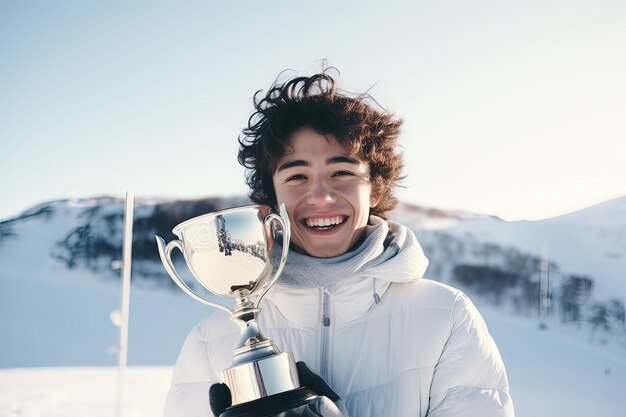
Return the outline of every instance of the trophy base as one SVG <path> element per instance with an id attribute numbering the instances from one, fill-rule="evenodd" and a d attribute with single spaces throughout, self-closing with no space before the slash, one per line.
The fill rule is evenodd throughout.
<path id="1" fill-rule="evenodd" d="M 224 382 L 230 388 L 233 406 L 281 393 L 291 391 L 300 387 L 298 373 L 293 356 L 289 351 L 280 353 L 275 353 L 236 365 L 223 371 Z"/>
<path id="2" fill-rule="evenodd" d="M 265 397 L 252 401 L 227 408 L 219 417 L 271 417 L 287 411 L 293 409 L 303 406 L 312 400 L 317 396 L 311 389 L 304 387 L 299 388 Z"/>

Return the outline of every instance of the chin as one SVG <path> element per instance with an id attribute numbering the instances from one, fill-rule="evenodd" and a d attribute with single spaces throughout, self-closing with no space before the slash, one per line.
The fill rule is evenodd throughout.
<path id="1" fill-rule="evenodd" d="M 321 248 L 323 249 L 306 251 L 306 253 L 313 257 L 322 258 L 331 258 L 339 256 L 345 253 L 346 252 L 345 250 L 335 249 Z"/>

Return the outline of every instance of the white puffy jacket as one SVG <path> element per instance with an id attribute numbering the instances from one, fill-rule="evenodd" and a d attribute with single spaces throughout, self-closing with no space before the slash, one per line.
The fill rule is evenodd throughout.
<path id="1" fill-rule="evenodd" d="M 259 325 L 266 337 L 271 338 L 280 349 L 293 352 L 296 360 L 302 360 L 312 369 L 320 374 L 343 399 L 351 417 L 412 417 L 515 416 L 503 362 L 481 316 L 468 298 L 460 291 L 422 277 L 428 263 L 414 235 L 404 227 L 390 222 L 390 229 L 401 250 L 397 255 L 381 264 L 322 289 L 294 289 L 275 286 L 267 294 L 261 304 L 262 310 Z M 211 417 L 207 393 L 211 384 L 220 381 L 221 370 L 231 366 L 232 351 L 239 338 L 239 330 L 226 314 L 217 311 L 191 330 L 177 360 L 165 409 L 165 417 Z"/>

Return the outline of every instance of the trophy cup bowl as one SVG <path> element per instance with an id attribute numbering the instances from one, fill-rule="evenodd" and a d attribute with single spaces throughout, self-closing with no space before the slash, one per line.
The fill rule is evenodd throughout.
<path id="1" fill-rule="evenodd" d="M 172 231 L 178 238 L 166 243 L 160 236 L 155 236 L 161 260 L 172 280 L 188 295 L 196 301 L 228 312 L 241 331 L 241 337 L 234 351 L 232 366 L 222 372 L 222 376 L 231 393 L 233 407 L 252 401 L 279 394 L 283 397 L 290 391 L 296 395 L 287 395 L 287 402 L 307 401 L 314 393 L 300 385 L 293 355 L 288 352 L 282 352 L 268 339 L 261 334 L 256 319 L 260 311 L 258 306 L 262 298 L 278 279 L 286 262 L 290 238 L 290 224 L 285 206 L 281 203 L 279 215 L 272 213 L 270 206 L 254 205 L 228 209 L 195 217 L 176 225 Z M 234 309 L 211 301 L 200 296 L 185 283 L 176 270 L 171 258 L 172 251 L 176 248 L 180 250 L 193 276 L 205 289 L 218 296 L 235 301 Z M 277 224 L 282 232 L 282 249 L 279 257 L 271 255 L 279 248 L 275 239 Z"/>

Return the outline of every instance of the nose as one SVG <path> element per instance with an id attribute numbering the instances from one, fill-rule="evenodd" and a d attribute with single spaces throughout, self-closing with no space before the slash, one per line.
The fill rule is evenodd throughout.
<path id="1" fill-rule="evenodd" d="M 312 205 L 316 205 L 321 206 L 334 203 L 337 200 L 331 186 L 326 181 L 322 179 L 318 179 L 311 184 L 311 188 L 307 196 L 307 202 Z"/>

